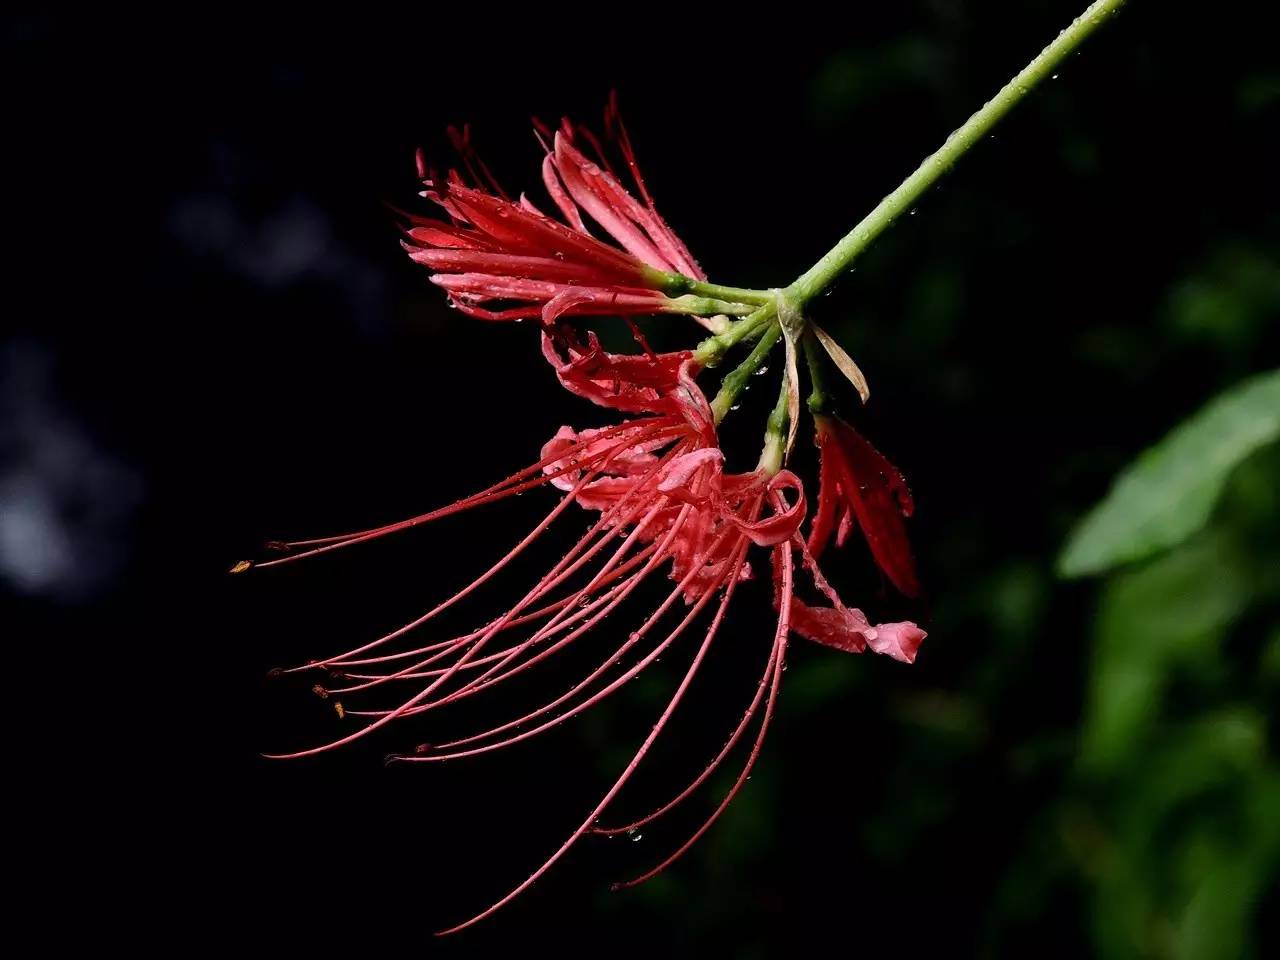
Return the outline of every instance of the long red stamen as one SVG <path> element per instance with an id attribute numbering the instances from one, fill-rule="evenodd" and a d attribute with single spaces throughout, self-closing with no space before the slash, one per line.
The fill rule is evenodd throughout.
<path id="1" fill-rule="evenodd" d="M 605 604 L 605 610 L 591 617 L 585 626 L 580 627 L 552 647 L 513 669 L 496 677 L 494 675 L 518 656 L 543 639 L 565 621 L 554 618 L 522 643 L 508 649 L 500 662 L 486 670 L 485 674 L 471 680 L 462 687 L 439 699 L 419 705 L 403 714 L 410 717 L 488 688 L 519 673 L 560 649 L 595 624 L 633 590 L 638 583 L 662 559 L 660 550 L 655 551 L 645 569 L 618 588 L 618 599 L 606 601 L 602 598 L 596 602 Z M 557 614 L 558 619 L 568 609 L 585 609 L 589 615 L 592 611 L 592 603 L 585 608 L 580 607 L 581 600 L 592 588 L 590 584 L 577 592 Z M 614 555 L 615 560 L 625 554 L 639 534 L 642 526 L 632 533 Z M 603 545 L 606 539 L 592 548 L 593 552 Z M 650 514 L 655 514 L 659 508 L 654 506 Z M 590 555 L 582 557 L 583 561 L 590 559 Z"/>
<path id="2" fill-rule="evenodd" d="M 471 140 L 470 123 L 464 125 L 461 132 L 453 125 L 447 127 L 447 134 L 454 149 L 459 155 L 476 185 L 489 188 L 504 199 L 510 201 L 508 195 L 475 150 Z"/>
<path id="3" fill-rule="evenodd" d="M 452 504 L 401 521 L 351 533 L 316 539 L 284 542 L 284 547 L 316 546 L 320 548 L 253 565 L 257 569 L 272 567 L 405 530 L 482 505 L 494 502 L 546 484 L 552 480 L 582 468 L 584 463 L 572 462 L 568 465 L 526 480 L 549 465 L 564 460 L 573 460 L 574 449 L 557 451 L 542 457 L 539 461 L 485 490 L 459 500 Z M 592 459 L 603 460 L 609 453 L 655 439 L 668 433 L 674 438 L 681 432 L 671 416 L 653 417 L 640 425 L 632 423 L 602 430 L 588 441 L 577 443 L 576 450 L 586 449 L 589 443 L 612 438 L 628 431 L 636 431 L 638 426 L 647 428 L 649 434 L 642 432 L 621 442 L 619 447 L 599 452 Z"/>
<path id="4" fill-rule="evenodd" d="M 412 669 L 421 669 L 449 654 L 449 648 L 458 646 L 481 635 L 485 628 L 480 628 L 467 634 L 406 651 L 359 659 L 327 661 L 327 667 L 341 670 L 344 676 L 351 679 L 374 679 L 350 672 L 347 667 L 364 667 L 427 654 L 433 655 L 415 664 Z M 568 596 L 548 604 L 540 609 L 514 619 L 507 624 L 507 630 L 550 616 L 559 610 L 571 605 L 574 596 Z M 650 544 L 608 576 L 605 582 L 611 583 L 631 572 L 655 552 L 656 544 Z M 561 632 L 569 623 L 578 621 L 587 615 L 589 608 L 582 608 L 574 618 L 558 625 L 557 632 Z"/>
<path id="5" fill-rule="evenodd" d="M 527 889 L 564 855 L 568 850 L 588 829 L 613 800 L 635 771 L 674 713 L 697 672 L 718 630 L 738 579 L 736 575 L 730 579 L 729 586 L 703 641 L 678 687 L 654 726 L 621 775 L 583 822 L 548 860 L 512 891 L 481 913 L 462 923 L 439 933 L 444 936 L 465 929 L 495 912 Z M 745 558 L 745 550 L 741 550 L 734 571 L 739 571 Z"/>
<path id="6" fill-rule="evenodd" d="M 333 657 L 292 668 L 284 672 L 296 672 L 309 669 L 327 667 L 385 644 L 422 625 L 464 597 L 499 571 L 536 539 L 572 503 L 577 492 L 584 488 L 604 470 L 620 452 L 620 448 L 612 447 L 608 458 L 604 462 L 583 475 L 577 482 L 573 491 L 566 495 L 546 517 L 510 551 L 476 580 L 418 618 L 375 640 Z M 588 532 L 587 538 L 607 527 L 611 516 L 603 515 Z M 581 468 L 580 464 L 573 469 Z"/>
<path id="7" fill-rule="evenodd" d="M 739 722 L 717 755 L 689 785 L 672 799 L 650 813 L 638 819 L 617 827 L 594 827 L 592 832 L 603 835 L 614 835 L 632 832 L 664 816 L 694 793 L 715 771 L 733 749 L 759 709 L 777 662 L 778 647 L 775 642 L 770 649 L 770 655 L 753 697 Z"/>
<path id="8" fill-rule="evenodd" d="M 290 759 L 312 755 L 339 747 L 358 739 L 389 723 L 424 701 L 451 678 L 457 670 L 479 652 L 495 634 L 501 631 L 510 620 L 517 616 L 543 593 L 548 582 L 560 573 L 566 564 L 567 558 L 555 565 L 524 598 L 485 631 L 444 674 L 434 680 L 423 690 L 387 715 L 376 720 L 351 734 L 321 746 L 289 754 L 265 755 L 273 759 Z M 589 474 L 584 474 L 553 512 L 555 513 L 572 501 L 588 481 Z M 596 528 L 575 545 L 568 556 L 573 556 L 591 536 Z"/>
<path id="9" fill-rule="evenodd" d="M 782 602 L 774 642 L 775 651 L 773 673 L 768 699 L 757 737 L 745 764 L 737 779 L 718 807 L 688 840 L 658 865 L 638 877 L 615 884 L 613 889 L 621 889 L 637 885 L 659 874 L 681 857 L 696 843 L 715 822 L 736 796 L 748 778 L 761 751 L 772 717 L 780 687 L 790 625 L 791 598 L 794 590 L 793 575 L 793 564 L 790 547 L 784 544 L 775 549 L 783 550 L 783 587 Z"/>
<path id="10" fill-rule="evenodd" d="M 674 797 L 648 814 L 625 824 L 614 827 L 595 827 L 591 832 L 602 835 L 615 835 L 634 832 L 666 815 L 699 789 L 719 767 L 736 745 L 758 711 L 775 670 L 777 653 L 777 645 L 772 645 L 765 669 L 758 683 L 754 696 L 737 725 L 717 755 L 690 784 Z"/>
<path id="11" fill-rule="evenodd" d="M 439 762 L 489 752 L 509 746 L 547 731 L 595 705 L 615 692 L 645 669 L 682 635 L 684 631 L 706 605 L 724 580 L 727 570 L 722 573 L 719 581 L 701 595 L 667 637 L 643 658 L 595 694 L 562 714 L 535 727 L 509 738 L 479 747 L 450 753 L 407 757 L 402 759 L 415 762 Z M 668 601 L 678 597 L 697 571 L 691 571 L 683 583 L 671 591 Z M 496 730 L 472 736 L 445 746 L 485 739 L 492 733 L 498 732 Z M 660 616 L 656 611 L 648 617 L 641 629 L 646 632 Z M 615 657 L 611 655 L 607 663 L 612 663 Z M 512 725 L 506 724 L 499 729 L 507 729 Z M 669 608 L 669 603 L 664 603 L 663 610 Z"/>
<path id="12" fill-rule="evenodd" d="M 438 749 L 449 749 L 488 739 L 493 736 L 524 725 L 528 722 L 553 710 L 572 699 L 614 665 L 645 637 L 651 628 L 671 607 L 701 570 L 695 566 L 667 596 L 659 607 L 647 618 L 639 629 L 631 633 L 626 642 L 603 659 L 598 667 L 558 698 L 516 719 L 489 730 L 460 739 L 439 744 Z M 585 705 L 575 708 L 574 713 L 567 713 L 539 730 L 546 729 L 585 709 Z M 672 637 L 657 649 L 657 655 L 671 642 Z M 638 665 L 637 673 L 651 660 L 647 658 Z M 447 759 L 440 756 L 428 756 L 414 759 Z M 716 547 L 727 537 L 727 531 L 716 542 Z M 723 577 L 708 593 L 713 593 L 723 581 Z M 672 535 L 677 530 L 673 526 Z"/>

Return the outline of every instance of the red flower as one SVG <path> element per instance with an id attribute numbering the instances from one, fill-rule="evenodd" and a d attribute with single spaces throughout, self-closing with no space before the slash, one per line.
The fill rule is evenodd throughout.
<path id="1" fill-rule="evenodd" d="M 903 475 L 852 427 L 837 417 L 815 414 L 816 438 L 821 460 L 818 507 L 811 527 L 809 547 L 815 557 L 821 555 L 834 531 L 838 547 L 844 545 L 855 517 L 877 564 L 898 590 L 908 597 L 918 597 L 920 588 L 903 520 L 915 510 L 912 498 Z"/>
<path id="2" fill-rule="evenodd" d="M 631 355 L 609 354 L 604 351 L 594 333 L 588 333 L 585 343 L 575 331 L 562 327 L 544 328 L 542 335 L 542 351 L 563 386 L 571 392 L 601 406 L 631 412 L 669 412 L 685 415 L 692 409 L 700 409 L 701 391 L 691 382 L 698 369 L 690 350 L 661 354 Z M 698 424 L 710 434 L 710 443 L 714 444 L 714 426 L 708 411 Z"/>
<path id="3" fill-rule="evenodd" d="M 609 165 L 601 142 L 585 128 L 576 128 L 565 119 L 557 132 L 538 127 L 545 152 L 542 168 L 543 184 L 564 223 L 544 214 L 523 194 L 517 203 L 508 198 L 471 149 L 469 131 L 451 133 L 476 184 L 470 187 L 455 170 L 442 179 L 430 174 L 420 156 L 419 170 L 427 189 L 423 193 L 449 214 L 449 224 L 411 215 L 405 246 L 411 258 L 433 270 L 432 281 L 447 290 L 452 304 L 472 316 L 490 320 L 515 320 L 538 317 L 549 323 L 564 315 L 749 312 L 750 307 L 681 296 L 689 280 L 707 279 L 684 245 L 658 213 L 636 163 L 631 145 L 612 98 L 606 113 L 606 129 L 621 154 L 644 202 L 627 192 Z M 592 162 L 578 145 L 583 139 L 601 162 Z M 617 247 L 594 236 L 588 221 L 614 241 Z M 704 325 L 718 330 L 724 322 L 700 318 Z"/>
<path id="4" fill-rule="evenodd" d="M 651 405 L 654 413 L 607 428 L 577 431 L 565 426 L 544 447 L 541 460 L 502 483 L 444 509 L 389 526 L 341 537 L 283 545 L 307 551 L 261 565 L 270 566 L 391 533 L 548 483 L 566 493 L 553 510 L 494 565 L 466 587 L 411 622 L 375 640 L 298 669 L 325 669 L 342 684 L 317 690 L 326 696 L 348 698 L 410 682 L 421 688 L 389 708 L 340 709 L 342 714 L 365 720 L 360 730 L 320 747 L 287 755 L 298 757 L 339 747 L 398 719 L 424 713 L 483 692 L 525 672 L 598 626 L 646 581 L 665 566 L 675 586 L 649 615 L 565 694 L 488 729 L 391 759 L 410 762 L 438 762 L 491 752 L 536 737 L 612 695 L 671 648 L 714 600 L 714 611 L 679 685 L 650 733 L 611 788 L 549 859 L 505 897 L 455 931 L 482 919 L 524 891 L 585 834 L 632 831 L 666 814 L 706 782 L 756 720 L 760 725 L 744 765 L 724 799 L 698 830 L 659 865 L 621 886 L 643 882 L 673 863 L 711 826 L 745 782 L 759 754 L 779 691 L 790 631 L 854 653 L 869 648 L 910 662 L 924 633 L 912 624 L 870 625 L 859 611 L 844 607 L 824 579 L 799 532 L 806 510 L 801 481 L 788 470 L 725 474 L 708 402 L 691 378 L 692 362 L 683 354 L 628 357 L 605 354 L 593 340 L 585 349 L 558 331 L 544 331 L 544 348 L 565 385 L 603 405 L 630 409 Z M 705 658 L 740 582 L 751 577 L 747 554 L 753 544 L 771 549 L 778 616 L 768 657 L 753 697 L 721 750 L 683 791 L 644 817 L 615 827 L 598 823 L 665 727 Z M 532 543 L 573 503 L 601 514 L 584 537 L 529 590 L 484 628 L 400 650 L 391 645 L 484 585 Z M 798 551 L 831 607 L 811 607 L 795 596 L 795 556 Z"/>
<path id="5" fill-rule="evenodd" d="M 540 487 L 562 490 L 560 502 L 493 565 L 453 595 L 386 635 L 294 670 L 327 670 L 337 685 L 315 688 L 321 695 L 346 699 L 397 690 L 389 704 L 336 705 L 338 714 L 360 719 L 361 728 L 330 743 L 283 756 L 298 757 L 335 749 L 391 723 L 479 695 L 529 671 L 613 617 L 640 586 L 665 576 L 673 583 L 661 601 L 564 694 L 483 730 L 389 759 L 410 762 L 440 762 L 496 751 L 546 732 L 613 695 L 694 629 L 702 636 L 670 700 L 625 769 L 564 843 L 516 889 L 454 931 L 486 917 L 529 887 L 585 834 L 632 831 L 664 815 L 706 783 L 749 729 L 759 724 L 743 767 L 722 801 L 698 830 L 657 866 L 623 885 L 638 883 L 667 868 L 711 826 L 742 786 L 758 758 L 779 692 L 789 636 L 793 633 L 847 652 L 875 651 L 911 663 L 926 633 L 908 622 L 873 625 L 860 610 L 845 606 L 816 563 L 833 533 L 842 545 L 856 517 L 878 564 L 898 588 L 910 596 L 919 592 L 903 521 L 912 503 L 902 476 L 849 425 L 816 415 L 822 481 L 808 544 L 800 533 L 807 505 L 801 480 L 784 467 L 798 417 L 797 320 L 780 293 L 711 285 L 655 208 L 612 100 L 605 121 L 642 199 L 629 195 L 609 167 L 600 142 L 585 128 L 538 129 L 544 146 L 543 181 L 563 223 L 507 196 L 471 150 L 468 133 L 452 133 L 474 185 L 454 171 L 442 180 L 422 170 L 428 196 L 450 216 L 450 223 L 411 217 L 406 247 L 465 313 L 491 320 L 541 318 L 541 351 L 563 387 L 595 404 L 633 417 L 608 427 L 577 430 L 565 425 L 545 444 L 538 462 L 472 497 L 408 520 L 346 535 L 276 545 L 290 554 L 259 565 L 265 568 L 374 539 Z M 644 817 L 615 827 L 599 823 L 672 717 L 714 641 L 739 584 L 753 575 L 747 554 L 755 545 L 770 550 L 777 621 L 756 691 L 721 750 L 683 791 Z M 695 381 L 699 352 L 654 353 L 632 325 L 643 354 L 606 353 L 595 334 L 572 328 L 568 318 L 582 314 L 705 313 L 744 313 L 761 312 L 736 330 L 743 339 L 753 323 L 777 323 L 771 334 L 761 328 L 750 359 L 727 376 L 715 410 L 722 415 L 785 329 L 788 364 L 779 403 L 770 417 L 759 467 L 747 473 L 726 473 L 712 407 Z M 473 593 L 485 589 L 574 505 L 599 514 L 585 534 L 544 575 L 480 629 L 423 643 L 404 639 Z M 820 599 L 812 604 L 797 596 L 797 557 Z M 682 295 L 687 289 L 738 298 L 746 303 Z M 826 346 L 841 370 L 854 366 L 841 350 Z M 725 320 L 698 316 L 714 330 Z"/>

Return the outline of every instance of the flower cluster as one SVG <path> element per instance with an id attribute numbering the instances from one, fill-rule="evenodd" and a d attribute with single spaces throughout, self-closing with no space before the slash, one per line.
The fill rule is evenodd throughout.
<path id="1" fill-rule="evenodd" d="M 790 636 L 796 635 L 851 653 L 869 649 L 910 664 L 926 634 L 912 622 L 874 624 L 835 592 L 817 562 L 832 542 L 842 547 L 856 524 L 889 582 L 910 598 L 920 591 L 903 523 L 913 506 L 902 475 L 848 423 L 831 414 L 817 386 L 826 357 L 780 293 L 713 285 L 655 207 L 613 100 L 605 117 L 606 140 L 616 149 L 639 197 L 624 187 L 599 137 L 566 121 L 555 131 L 539 125 L 543 183 L 558 220 L 524 196 L 511 200 L 471 148 L 469 131 L 450 131 L 465 168 L 438 175 L 418 161 L 425 194 L 446 218 L 407 217 L 405 247 L 462 312 L 486 320 L 538 320 L 542 355 L 563 388 L 616 416 L 611 427 L 558 430 L 532 465 L 469 498 L 405 521 L 340 536 L 274 544 L 283 555 L 252 566 L 268 568 L 371 540 L 543 486 L 562 494 L 547 514 L 474 581 L 395 631 L 294 670 L 326 672 L 338 682 L 316 689 L 346 705 L 338 710 L 360 726 L 331 743 L 281 756 L 296 757 L 334 749 L 389 724 L 499 688 L 593 631 L 644 584 L 669 580 L 662 599 L 571 688 L 548 702 L 463 738 L 421 747 L 393 759 L 425 764 L 488 753 L 535 737 L 608 698 L 694 630 L 700 638 L 674 693 L 626 767 L 561 846 L 508 895 L 454 931 L 485 917 L 528 888 L 585 834 L 631 830 L 665 814 L 707 782 L 754 724 L 757 730 L 736 782 L 690 839 L 633 884 L 664 870 L 710 827 L 748 777 L 773 716 Z M 702 664 L 743 581 L 751 578 L 753 549 L 767 550 L 776 622 L 757 688 L 722 749 L 683 791 L 644 818 L 611 827 L 599 822 L 671 719 Z M 588 531 L 540 578 L 479 629 L 425 642 L 408 639 L 464 598 L 484 588 L 569 510 L 593 513 Z M 757 466 L 744 472 L 729 471 L 717 432 L 738 391 L 783 336 L 789 357 Z M 796 344 L 804 346 L 818 400 L 811 400 L 821 464 L 816 507 L 810 512 L 803 482 L 787 466 L 798 418 Z M 661 312 L 689 314 L 714 334 L 695 349 L 656 354 L 641 337 L 633 317 Z M 621 316 L 631 323 L 641 350 L 633 354 L 609 353 L 580 322 L 586 316 Z M 711 401 L 696 381 L 737 344 L 756 344 Z M 389 705 L 353 705 L 368 695 L 396 690 Z M 840 370 L 848 359 L 826 348 Z"/>

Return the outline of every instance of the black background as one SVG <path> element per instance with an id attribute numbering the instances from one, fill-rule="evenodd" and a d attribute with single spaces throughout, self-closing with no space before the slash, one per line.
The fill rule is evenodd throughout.
<path id="1" fill-rule="evenodd" d="M 478 929 L 444 942 L 430 937 L 513 887 L 581 819 L 653 719 L 678 668 L 665 657 L 650 685 L 547 739 L 480 762 L 384 769 L 382 755 L 435 735 L 428 721 L 304 762 L 267 762 L 259 752 L 310 745 L 342 728 L 302 681 L 267 680 L 267 670 L 338 650 L 399 623 L 479 571 L 552 503 L 545 493 L 313 565 L 231 579 L 224 570 L 266 539 L 357 528 L 443 504 L 528 464 L 559 425 L 604 423 L 601 414 L 555 389 L 530 329 L 466 321 L 402 254 L 384 202 L 416 206 L 413 148 L 445 154 L 444 126 L 471 120 L 481 153 L 507 185 L 539 192 L 530 114 L 594 122 L 615 87 L 658 206 L 715 280 L 751 286 L 783 285 L 814 260 L 1077 12 L 1073 4 L 932 2 L 702 14 L 644 8 L 423 7 L 406 16 L 219 10 L 81 17 L 28 13 L 6 25 L 13 303 L 6 340 L 15 408 L 45 416 L 12 446 L 25 456 L 51 422 L 80 440 L 79 454 L 48 473 L 65 525 L 83 533 L 87 559 L 61 578 L 4 583 L 5 632 L 25 662 L 14 679 L 33 702 L 11 719 L 31 731 L 38 772 L 18 786 L 55 825 L 38 828 L 31 887 L 61 905 L 48 935 L 195 948 L 489 953 L 598 946 L 609 953 L 768 956 L 813 950 L 1082 955 L 1090 950 L 1079 888 L 1062 885 L 1022 913 L 996 897 L 1063 776 L 1057 757 L 1019 766 L 1025 743 L 1068 735 L 1080 711 L 1089 586 L 1034 590 L 1034 625 L 1012 639 L 992 631 L 986 606 L 996 575 L 1021 564 L 1043 580 L 1070 522 L 1100 496 L 1117 467 L 1222 386 L 1276 357 L 1275 323 L 1228 351 L 1170 334 L 1159 320 L 1170 289 L 1221 246 L 1276 251 L 1276 101 L 1248 93 L 1275 73 L 1275 17 L 1251 4 L 1132 4 L 884 238 L 817 310 L 871 377 L 874 401 L 857 422 L 910 477 L 920 510 L 912 529 L 931 598 L 927 608 L 899 609 L 855 550 L 837 579 L 870 613 L 922 616 L 931 634 L 915 667 L 796 644 L 779 714 L 757 776 L 704 843 L 650 890 L 608 894 L 606 884 L 660 858 L 714 801 L 636 842 L 587 840 L 527 895 Z M 691 703 L 625 803 L 628 811 L 671 792 L 722 740 L 767 653 L 767 598 L 747 590 Z M 963 751 L 936 750 L 909 722 L 912 702 L 965 713 L 964 694 L 978 702 Z M 726 442 L 747 459 L 761 419 L 750 401 Z M 439 721 L 455 730 L 507 713 L 493 701 Z M 661 346 L 693 343 L 695 333 L 663 319 L 649 324 Z M 542 689 L 557 691 L 574 673 L 556 666 Z"/>

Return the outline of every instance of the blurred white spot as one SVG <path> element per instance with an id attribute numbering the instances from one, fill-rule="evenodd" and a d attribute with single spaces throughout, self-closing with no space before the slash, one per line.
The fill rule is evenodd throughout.
<path id="1" fill-rule="evenodd" d="M 23 592 L 40 592 L 72 577 L 73 552 L 66 533 L 58 519 L 56 507 L 36 476 L 20 473 L 7 477 L 0 491 L 0 570 Z"/>
<path id="2" fill-rule="evenodd" d="M 218 259 L 226 269 L 265 288 L 275 290 L 305 284 L 321 284 L 341 291 L 355 321 L 365 330 L 375 330 L 386 323 L 385 296 L 386 279 L 380 269 L 340 243 L 325 209 L 304 196 L 294 196 L 266 215 L 251 214 L 238 208 L 234 198 L 223 193 L 205 193 L 183 196 L 171 208 L 169 218 L 171 232 L 193 255 Z"/>
<path id="3" fill-rule="evenodd" d="M 0 578 L 22 593 L 52 595 L 65 600 L 84 600 L 105 588 L 127 558 L 131 537 L 130 524 L 143 490 L 137 473 L 94 441 L 83 424 L 57 399 L 52 379 L 52 361 L 47 349 L 32 341 L 15 341 L 0 345 Z"/>

